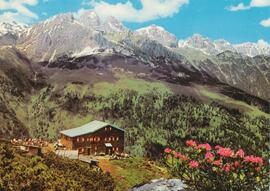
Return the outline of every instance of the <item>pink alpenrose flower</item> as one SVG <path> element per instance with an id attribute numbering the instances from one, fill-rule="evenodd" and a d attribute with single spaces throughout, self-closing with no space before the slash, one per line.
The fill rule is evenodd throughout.
<path id="1" fill-rule="evenodd" d="M 165 148 L 164 152 L 168 154 L 172 152 L 172 149 L 168 148 Z"/>
<path id="2" fill-rule="evenodd" d="M 206 158 L 207 162 L 212 162 L 214 157 L 212 153 L 211 152 L 207 152 L 205 155 L 205 160 Z"/>
<path id="3" fill-rule="evenodd" d="M 217 152 L 220 156 L 227 157 L 232 157 L 234 155 L 233 151 L 229 148 L 219 148 Z"/>
<path id="4" fill-rule="evenodd" d="M 182 156 L 181 153 L 176 152 L 174 155 L 175 158 L 180 158 Z"/>
<path id="5" fill-rule="evenodd" d="M 185 161 L 189 160 L 189 157 L 185 155 L 181 155 L 180 159 L 183 161 Z"/>
<path id="6" fill-rule="evenodd" d="M 234 162 L 234 167 L 237 167 L 235 168 L 240 167 L 240 163 L 237 161 Z"/>
<path id="7" fill-rule="evenodd" d="M 210 151 L 212 149 L 210 145 L 207 143 L 203 144 L 199 144 L 197 148 L 205 149 L 206 151 Z"/>
<path id="8" fill-rule="evenodd" d="M 263 165 L 263 159 L 260 157 L 255 156 L 251 155 L 252 156 L 247 156 L 244 158 L 244 162 L 256 163 L 260 165 Z"/>
<path id="9" fill-rule="evenodd" d="M 213 160 L 213 165 L 217 166 L 221 166 L 222 162 L 222 160 L 215 160 L 214 162 Z"/>
<path id="10" fill-rule="evenodd" d="M 224 172 L 229 172 L 231 169 L 231 165 L 230 164 L 225 164 L 222 168 L 222 170 L 226 171 Z"/>
<path id="11" fill-rule="evenodd" d="M 218 145 L 214 147 L 216 148 L 214 149 L 218 149 L 217 150 L 223 147 L 220 146 Z"/>
<path id="12" fill-rule="evenodd" d="M 191 140 L 187 140 L 186 143 L 187 146 L 192 147 L 196 147 L 197 145 L 197 143 L 195 141 Z"/>
<path id="13" fill-rule="evenodd" d="M 193 160 L 189 162 L 189 167 L 192 168 L 198 168 L 199 167 L 199 163 L 197 161 Z"/>
<path id="14" fill-rule="evenodd" d="M 241 149 L 240 149 L 236 152 L 235 156 L 237 157 L 244 158 L 245 154 L 245 152 Z"/>

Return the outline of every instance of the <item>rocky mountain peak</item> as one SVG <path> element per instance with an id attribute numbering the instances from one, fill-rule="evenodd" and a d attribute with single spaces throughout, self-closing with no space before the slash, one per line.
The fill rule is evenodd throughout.
<path id="1" fill-rule="evenodd" d="M 177 47 L 177 38 L 172 34 L 165 30 L 163 27 L 155 25 L 150 25 L 150 26 L 136 30 L 135 33 L 139 35 L 146 36 L 149 38 L 158 42 L 165 46 L 170 47 Z"/>
<path id="2" fill-rule="evenodd" d="M 101 20 L 97 14 L 93 11 L 83 11 L 83 13 L 79 16 L 78 21 L 84 25 L 88 27 L 91 27 L 96 28 L 100 26 L 101 24 Z"/>
<path id="3" fill-rule="evenodd" d="M 21 50 L 25 51 L 30 58 L 36 61 L 52 61 L 58 57 L 64 55 L 73 55 L 74 53 L 78 53 L 87 49 L 90 55 L 92 50 L 103 48 L 107 48 L 111 46 L 111 45 L 101 33 L 97 28 L 101 26 L 99 22 L 99 18 L 92 12 L 84 12 L 81 17 L 77 18 L 71 13 L 61 14 L 44 21 L 32 26 L 31 28 L 24 33 L 18 44 Z"/>
<path id="4" fill-rule="evenodd" d="M 114 17 L 112 17 L 112 16 L 105 19 L 101 19 L 95 11 L 91 11 L 86 10 L 82 11 L 77 19 L 77 21 L 86 27 L 87 27 L 93 30 L 101 31 L 106 33 L 123 32 L 127 30 L 121 22 L 119 21 Z"/>
<path id="5" fill-rule="evenodd" d="M 74 20 L 75 19 L 73 14 L 71 13 L 62 13 L 64 14 L 59 14 L 52 17 L 48 19 L 43 22 L 40 22 L 45 24 L 49 23 L 60 24 L 66 22 L 73 22 Z"/>
<path id="6" fill-rule="evenodd" d="M 114 32 L 124 32 L 128 30 L 121 22 L 114 17 L 111 16 L 107 18 L 104 23 L 105 29 L 107 29 L 107 32 L 111 33 Z"/>
<path id="7" fill-rule="evenodd" d="M 216 47 L 214 43 L 208 38 L 201 36 L 203 35 L 198 34 L 194 34 L 193 36 L 188 38 L 185 40 L 180 40 L 178 44 L 179 47 L 182 48 L 190 48 L 202 51 L 203 52 L 206 54 L 215 54 L 220 53 L 216 51 Z"/>

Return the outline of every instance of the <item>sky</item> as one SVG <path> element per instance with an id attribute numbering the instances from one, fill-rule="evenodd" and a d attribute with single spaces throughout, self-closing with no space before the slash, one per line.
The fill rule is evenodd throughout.
<path id="1" fill-rule="evenodd" d="M 8 22 L 15 21 L 29 24 L 33 24 L 39 22 L 57 14 L 69 12 L 78 12 L 82 10 L 95 10 L 101 17 L 105 18 L 112 15 L 124 23 L 128 28 L 135 29 L 147 26 L 153 24 L 160 25 L 170 32 L 176 35 L 177 39 L 184 39 L 191 36 L 196 33 L 206 36 L 212 39 L 225 39 L 232 43 L 252 42 L 256 42 L 261 39 L 270 42 L 270 0 L 0 0 L 0 22 Z"/>

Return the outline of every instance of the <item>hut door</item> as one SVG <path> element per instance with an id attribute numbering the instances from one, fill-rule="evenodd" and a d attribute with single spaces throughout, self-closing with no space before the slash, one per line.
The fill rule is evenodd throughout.
<path id="1" fill-rule="evenodd" d="M 106 153 L 107 155 L 111 155 L 112 151 L 111 153 L 111 147 L 107 147 L 106 149 Z"/>
<path id="2" fill-rule="evenodd" d="M 91 152 L 90 148 L 87 148 L 87 155 L 90 155 L 91 153 Z"/>

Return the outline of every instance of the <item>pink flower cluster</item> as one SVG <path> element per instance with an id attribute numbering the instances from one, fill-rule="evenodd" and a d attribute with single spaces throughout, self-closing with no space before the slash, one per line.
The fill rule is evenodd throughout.
<path id="1" fill-rule="evenodd" d="M 212 162 L 214 163 L 211 163 L 216 166 L 221 166 L 222 162 L 221 158 L 220 160 L 216 160 Z"/>
<path id="2" fill-rule="evenodd" d="M 223 164 L 222 170 L 226 172 L 229 172 L 231 169 L 231 165 L 229 164 L 225 164 L 224 166 Z"/>
<path id="3" fill-rule="evenodd" d="M 251 155 L 247 155 L 243 149 L 235 150 L 228 147 L 223 147 L 218 145 L 214 147 L 207 143 L 201 144 L 193 140 L 188 140 L 184 143 L 188 146 L 178 149 L 182 151 L 175 151 L 169 148 L 164 149 L 166 153 L 168 153 L 166 160 L 168 167 L 171 167 L 173 172 L 179 175 L 180 178 L 185 182 L 187 186 L 190 186 L 191 190 L 207 190 L 211 187 L 217 190 L 221 190 L 226 187 L 232 190 L 237 190 L 239 188 L 243 188 L 243 190 L 261 190 L 259 185 L 266 186 L 268 183 L 268 177 L 270 173 L 269 170 L 262 157 Z M 191 187 L 194 185 L 199 185 L 199 188 Z M 201 184 L 205 182 L 206 184 Z"/>
<path id="4" fill-rule="evenodd" d="M 263 159 L 260 157 L 255 156 L 251 155 L 252 156 L 247 156 L 244 158 L 244 162 L 248 162 L 257 164 L 262 165 L 263 165 Z"/>
<path id="5" fill-rule="evenodd" d="M 169 154 L 180 161 L 185 162 L 183 165 L 188 165 L 189 168 L 200 168 L 198 167 L 205 168 L 204 164 L 207 166 L 212 165 L 220 168 L 212 168 L 215 169 L 219 169 L 226 172 L 229 172 L 235 169 L 243 168 L 245 163 L 251 163 L 256 165 L 254 167 L 257 172 L 259 172 L 264 162 L 262 158 L 257 156 L 245 156 L 245 153 L 243 149 L 239 149 L 239 150 L 235 152 L 231 149 L 222 147 L 218 145 L 212 151 L 212 147 L 207 143 L 202 144 L 198 144 L 193 140 L 186 140 L 186 144 L 190 149 L 186 150 L 187 154 L 185 155 L 178 152 L 172 151 L 172 149 L 168 148 L 165 149 L 165 153 Z M 199 156 L 204 153 L 204 157 L 203 159 Z M 197 150 L 201 150 L 198 153 Z"/>
<path id="6" fill-rule="evenodd" d="M 198 168 L 199 166 L 199 162 L 198 162 L 194 160 L 193 160 L 189 162 L 189 167 L 192 168 Z"/>
<path id="7" fill-rule="evenodd" d="M 199 149 L 204 149 L 208 151 L 210 151 L 212 149 L 210 145 L 207 143 L 203 144 L 200 144 L 196 147 Z"/>
<path id="8" fill-rule="evenodd" d="M 196 147 L 197 145 L 197 143 L 195 141 L 191 140 L 187 140 L 186 143 L 187 146 L 192 147 Z"/>
<path id="9" fill-rule="evenodd" d="M 230 148 L 226 148 L 218 147 L 217 154 L 218 154 L 223 157 L 233 157 L 234 155 L 234 153 Z"/>
<path id="10" fill-rule="evenodd" d="M 207 152 L 205 155 L 205 160 L 206 158 L 207 162 L 211 163 L 213 161 L 214 157 L 214 156 L 211 152 Z"/>
<path id="11" fill-rule="evenodd" d="M 207 143 L 197 145 L 197 143 L 193 140 L 187 140 L 186 143 L 187 146 L 192 148 L 199 149 L 204 149 L 208 151 L 210 151 L 212 149 L 210 145 Z"/>
<path id="12" fill-rule="evenodd" d="M 180 153 L 176 153 L 174 154 L 175 158 L 179 158 L 180 160 L 185 161 L 189 160 L 189 157 L 185 155 L 183 155 Z"/>
<path id="13" fill-rule="evenodd" d="M 241 149 L 240 149 L 236 152 L 235 156 L 237 157 L 244 158 L 245 154 L 245 152 Z"/>
<path id="14" fill-rule="evenodd" d="M 168 154 L 172 152 L 172 149 L 168 148 L 167 148 L 163 151 Z"/>

